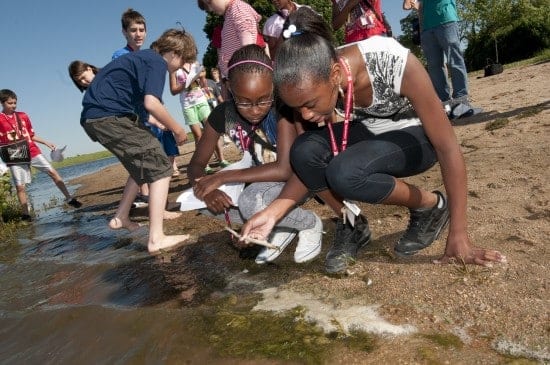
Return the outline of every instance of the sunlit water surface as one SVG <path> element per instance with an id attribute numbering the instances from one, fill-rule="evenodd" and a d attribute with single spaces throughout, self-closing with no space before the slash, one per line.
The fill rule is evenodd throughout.
<path id="1" fill-rule="evenodd" d="M 200 344 L 190 329 L 194 314 L 189 310 L 176 307 L 168 308 L 157 305 L 163 301 L 167 289 L 150 283 L 151 273 L 143 272 L 144 263 L 151 259 L 145 250 L 145 233 L 129 239 L 125 233 L 107 230 L 107 217 L 87 210 L 87 206 L 74 210 L 63 205 L 63 197 L 47 175 L 38 172 L 28 190 L 36 214 L 36 220 L 18 232 L 16 239 L 3 238 L 0 255 L 0 364 L 90 364 L 137 363 L 141 364 L 168 363 L 229 363 L 211 353 L 206 345 Z M 117 162 L 114 157 L 90 163 L 58 169 L 65 181 L 94 172 Z M 68 186 L 71 192 L 77 186 Z"/>

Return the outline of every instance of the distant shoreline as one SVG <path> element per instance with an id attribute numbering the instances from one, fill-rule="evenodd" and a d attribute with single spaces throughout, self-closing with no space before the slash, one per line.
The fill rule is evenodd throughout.
<path id="1" fill-rule="evenodd" d="M 113 157 L 112 153 L 106 150 L 104 151 L 94 152 L 92 153 L 79 155 L 65 158 L 62 162 L 52 162 L 52 166 L 57 169 L 60 168 L 75 165 L 107 158 Z"/>

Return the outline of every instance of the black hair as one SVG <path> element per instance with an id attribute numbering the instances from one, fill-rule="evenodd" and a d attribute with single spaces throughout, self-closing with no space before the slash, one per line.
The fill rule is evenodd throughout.
<path id="1" fill-rule="evenodd" d="M 322 17 L 311 8 L 304 6 L 291 13 L 285 22 L 283 30 L 283 41 L 279 47 L 275 58 L 274 77 L 274 83 L 277 88 L 290 84 L 298 84 L 305 80 L 310 79 L 324 81 L 329 79 L 332 64 L 338 61 L 333 39 L 333 35 L 330 27 Z"/>
<path id="2" fill-rule="evenodd" d="M 146 30 L 146 23 L 145 19 L 142 14 L 135 10 L 131 8 L 129 8 L 122 14 L 121 19 L 121 25 L 123 30 L 127 31 L 131 24 L 133 23 L 140 24 L 144 25 L 144 26 Z"/>
<path id="3" fill-rule="evenodd" d="M 95 76 L 100 70 L 95 66 L 85 62 L 79 60 L 75 60 L 69 64 L 68 69 L 69 74 L 71 79 L 75 85 L 81 92 L 85 91 L 87 87 L 82 86 L 77 80 L 79 76 L 86 71 L 89 66 Z"/>
<path id="4" fill-rule="evenodd" d="M 241 48 L 234 52 L 228 64 L 228 79 L 231 80 L 236 73 L 267 73 L 272 74 L 272 62 L 265 52 L 263 48 L 255 44 L 249 44 Z"/>
<path id="5" fill-rule="evenodd" d="M 0 91 L 0 102 L 3 103 L 7 101 L 8 99 L 12 98 L 17 100 L 17 96 L 15 92 L 9 89 L 3 89 L 1 90 Z"/>

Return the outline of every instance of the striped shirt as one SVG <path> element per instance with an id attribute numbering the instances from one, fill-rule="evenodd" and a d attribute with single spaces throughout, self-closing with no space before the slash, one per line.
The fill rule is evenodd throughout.
<path id="1" fill-rule="evenodd" d="M 233 0 L 228 6 L 224 15 L 224 19 L 223 28 L 221 34 L 221 47 L 218 56 L 218 66 L 222 77 L 227 77 L 227 67 L 230 59 L 234 52 L 245 45 L 256 43 L 261 16 L 247 3 L 241 0 Z"/>

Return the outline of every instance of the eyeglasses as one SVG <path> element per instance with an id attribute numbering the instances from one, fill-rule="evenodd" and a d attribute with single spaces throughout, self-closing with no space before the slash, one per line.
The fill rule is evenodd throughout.
<path id="1" fill-rule="evenodd" d="M 237 108 L 242 109 L 250 109 L 256 106 L 260 108 L 270 107 L 274 101 L 274 99 L 268 99 L 270 100 L 265 100 L 254 102 L 256 103 L 246 102 L 236 102 L 234 103 Z"/>

